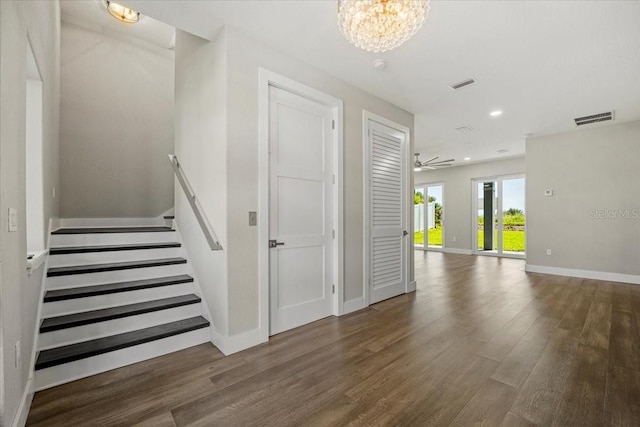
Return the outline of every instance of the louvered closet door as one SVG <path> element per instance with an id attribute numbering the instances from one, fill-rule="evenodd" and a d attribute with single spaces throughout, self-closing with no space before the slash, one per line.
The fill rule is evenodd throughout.
<path id="1" fill-rule="evenodd" d="M 406 135 L 402 132 L 371 120 L 369 120 L 369 192 L 370 251 L 369 258 L 370 290 L 370 304 L 404 293 L 406 288 L 406 252 L 404 232 L 406 228 L 406 182 L 405 178 L 406 168 Z"/>

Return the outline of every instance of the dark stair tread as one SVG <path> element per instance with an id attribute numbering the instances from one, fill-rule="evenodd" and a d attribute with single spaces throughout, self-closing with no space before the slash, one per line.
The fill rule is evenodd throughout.
<path id="1" fill-rule="evenodd" d="M 44 297 L 44 303 L 51 302 L 104 295 L 122 292 L 134 291 L 179 284 L 193 282 L 193 277 L 186 275 L 172 276 L 157 278 L 105 284 L 47 291 Z"/>
<path id="2" fill-rule="evenodd" d="M 47 318 L 43 320 L 40 329 L 40 333 L 44 333 L 64 329 L 117 319 L 132 316 L 193 304 L 199 303 L 201 299 L 195 295 L 191 294 L 133 304 L 66 315 Z"/>
<path id="3" fill-rule="evenodd" d="M 70 266 L 50 268 L 47 273 L 48 277 L 71 275 L 112 271 L 163 266 L 179 264 L 183 264 L 187 262 L 187 260 L 183 258 L 166 258 L 160 259 L 144 260 L 121 262 L 98 264 L 94 264 Z"/>
<path id="4" fill-rule="evenodd" d="M 62 228 L 54 231 L 50 234 L 56 235 L 73 234 L 93 234 L 116 233 L 135 233 L 158 232 L 172 232 L 176 230 L 172 228 L 164 226 L 150 226 L 146 227 L 92 227 L 70 228 Z"/>
<path id="5" fill-rule="evenodd" d="M 118 245 L 83 246 L 56 247 L 49 250 L 49 255 L 58 255 L 82 253 L 111 252 L 119 251 L 140 250 L 154 249 L 175 248 L 181 247 L 181 244 L 176 242 L 169 242 L 167 243 L 130 244 Z"/>
<path id="6" fill-rule="evenodd" d="M 210 322 L 200 316 L 191 318 L 139 330 L 69 345 L 41 351 L 38 355 L 35 368 L 39 370 L 79 360 L 165 338 L 208 327 Z"/>

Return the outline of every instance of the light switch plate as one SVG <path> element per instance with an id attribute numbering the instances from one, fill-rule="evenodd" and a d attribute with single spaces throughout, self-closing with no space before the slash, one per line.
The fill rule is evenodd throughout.
<path id="1" fill-rule="evenodd" d="M 14 208 L 9 208 L 8 221 L 8 231 L 11 232 L 16 232 L 17 230 L 17 210 Z"/>
<path id="2" fill-rule="evenodd" d="M 257 212 L 253 211 L 250 211 L 249 214 L 249 226 L 257 226 Z"/>
<path id="3" fill-rule="evenodd" d="M 545 197 L 549 197 L 553 196 L 553 190 L 549 189 L 548 189 L 544 191 L 544 195 Z"/>

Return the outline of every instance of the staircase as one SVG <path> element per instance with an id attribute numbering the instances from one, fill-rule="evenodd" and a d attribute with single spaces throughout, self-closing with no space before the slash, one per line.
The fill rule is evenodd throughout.
<path id="1" fill-rule="evenodd" d="M 92 227 L 62 228 L 52 232 L 38 342 L 38 351 L 35 364 L 35 387 L 39 390 L 211 341 L 207 311 L 198 295 L 198 290 L 176 230 L 170 226 L 149 225 L 136 227 Z M 172 222 L 172 217 L 165 217 L 167 221 Z"/>

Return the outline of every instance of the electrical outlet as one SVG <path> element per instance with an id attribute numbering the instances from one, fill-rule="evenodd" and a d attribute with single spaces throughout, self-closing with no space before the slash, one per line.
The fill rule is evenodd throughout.
<path id="1" fill-rule="evenodd" d="M 253 211 L 250 211 L 249 214 L 249 226 L 257 226 L 257 212 Z"/>
<path id="2" fill-rule="evenodd" d="M 456 242 L 457 241 L 457 237 L 454 236 L 452 239 L 453 242 Z"/>
<path id="3" fill-rule="evenodd" d="M 17 341 L 15 344 L 14 350 L 15 358 L 15 366 L 16 368 L 20 366 L 21 362 L 21 348 L 20 341 Z"/>
<path id="4" fill-rule="evenodd" d="M 551 189 L 546 189 L 544 192 L 544 196 L 547 197 L 552 197 L 553 195 L 553 190 Z"/>
<path id="5" fill-rule="evenodd" d="M 546 255 L 549 256 L 553 255 L 552 254 L 552 250 L 551 249 L 547 249 L 546 251 Z"/>
<path id="6" fill-rule="evenodd" d="M 56 189 L 57 188 L 53 187 L 52 192 L 52 196 L 55 200 L 56 196 Z"/>

